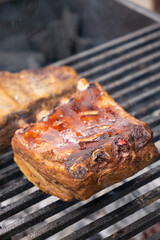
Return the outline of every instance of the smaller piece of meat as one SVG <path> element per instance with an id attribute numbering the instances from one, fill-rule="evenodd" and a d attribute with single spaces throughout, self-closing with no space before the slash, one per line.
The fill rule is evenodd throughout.
<path id="1" fill-rule="evenodd" d="M 70 201 L 76 199 L 84 200 L 90 197 L 98 191 L 110 185 L 118 182 L 134 174 L 148 165 L 156 159 L 158 155 L 158 151 L 152 141 L 152 131 L 146 123 L 140 121 L 129 114 L 109 96 L 97 82 L 89 84 L 84 78 L 78 84 L 77 92 L 68 100 L 63 100 L 60 106 L 54 109 L 45 117 L 43 113 L 38 116 L 39 121 L 34 124 L 30 124 L 21 129 L 16 131 L 12 141 L 12 145 L 14 152 L 14 158 L 20 169 L 30 181 L 46 193 L 54 195 L 65 201 Z"/>

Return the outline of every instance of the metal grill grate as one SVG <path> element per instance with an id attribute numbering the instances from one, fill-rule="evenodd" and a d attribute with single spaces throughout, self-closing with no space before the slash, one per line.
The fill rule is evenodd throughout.
<path id="1" fill-rule="evenodd" d="M 112 203 L 118 202 L 126 196 L 131 195 L 132 197 L 130 201 L 121 205 L 98 218 L 73 232 L 72 231 L 62 240 L 80 240 L 88 238 L 113 225 L 143 208 L 147 207 L 148 205 L 156 203 L 156 208 L 151 212 L 146 212 L 146 215 L 139 218 L 115 233 L 109 236 L 105 236 L 105 240 L 129 239 L 150 226 L 160 221 L 160 205 L 157 201 L 160 197 L 160 186 L 149 188 L 143 192 L 140 189 L 160 177 L 160 171 L 159 160 L 131 179 L 123 181 L 123 184 L 117 184 L 100 192 L 89 200 L 79 204 L 79 201 L 69 202 L 63 202 L 52 197 L 45 207 L 39 204 L 50 197 L 47 194 L 43 193 L 26 180 L 13 161 L 13 155 L 11 150 L 0 157 L 0 201 L 2 205 L 0 209 L 0 219 L 2 222 L 2 227 L 0 230 L 0 239 L 8 239 L 19 233 L 27 230 L 26 235 L 23 239 L 44 239 L 50 236 L 54 239 L 55 234 L 77 222 L 104 208 L 109 210 Z M 99 81 L 112 97 L 117 101 L 129 112 L 135 116 L 147 122 L 153 130 L 154 134 L 154 140 L 160 150 L 160 64 L 160 24 L 153 25 L 99 46 L 71 57 L 65 60 L 55 63 L 61 65 L 67 64 L 75 68 L 81 76 L 88 78 L 91 81 Z M 147 239 L 159 239 L 160 234 L 157 233 Z M 25 216 L 17 215 L 20 214 L 22 210 L 25 210 Z M 5 224 L 8 219 L 12 219 L 11 224 Z M 22 239 L 23 235 L 17 235 L 17 239 Z M 27 210 L 34 206 L 39 206 L 35 209 Z M 37 224 L 45 221 L 42 226 Z M 24 195 L 26 190 L 31 192 Z M 16 195 L 20 198 L 15 200 Z M 72 209 L 67 212 L 66 209 Z M 55 215 L 54 219 L 50 218 Z M 30 228 L 36 226 L 35 228 Z"/>

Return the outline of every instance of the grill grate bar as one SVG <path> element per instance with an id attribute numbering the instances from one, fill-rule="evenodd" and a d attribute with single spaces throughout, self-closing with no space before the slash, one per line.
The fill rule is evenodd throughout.
<path id="1" fill-rule="evenodd" d="M 6 153 L 8 153 L 6 157 L 6 154 L 2 153 L 0 156 L 0 165 L 2 163 L 3 164 L 7 161 L 11 161 L 13 157 L 13 150 L 8 152 Z"/>
<path id="2" fill-rule="evenodd" d="M 130 109 L 128 109 L 128 113 L 129 111 L 132 115 L 137 116 L 137 114 L 140 119 L 143 117 L 153 113 L 154 112 L 159 111 L 160 107 L 160 102 L 158 96 L 153 96 L 157 98 L 153 98 L 153 102 L 151 98 L 149 103 L 148 101 L 146 105 L 144 101 L 143 104 L 139 104 L 138 109 L 137 111 L 137 108 L 133 107 L 132 107 L 131 111 Z M 141 113 L 140 115 L 140 111 L 141 109 Z M 147 106 L 148 106 L 149 106 L 148 109 Z M 146 107 L 147 109 L 146 111 Z"/>
<path id="3" fill-rule="evenodd" d="M 5 173 L 1 174 L 0 179 L 0 186 L 7 183 L 12 180 L 17 178 L 17 177 L 22 175 L 22 174 L 16 166 L 15 169 L 14 167 L 10 173 L 10 171 Z"/>
<path id="4" fill-rule="evenodd" d="M 128 194 L 128 193 L 137 189 L 160 176 L 160 166 L 156 166 L 158 167 L 152 169 L 147 172 L 128 182 L 108 193 L 96 199 L 89 203 L 86 208 L 81 208 L 81 212 L 86 211 L 85 215 L 88 215 L 88 210 L 90 210 L 89 205 L 93 212 L 94 211 L 101 208 L 101 207 L 105 206 L 113 201 L 115 201 L 121 197 L 122 197 Z M 35 212 L 8 226 L 6 229 L 0 230 L 0 237 L 7 238 L 11 237 L 12 236 L 17 233 L 22 231 L 29 227 L 33 226 L 34 224 L 42 221 L 50 216 L 54 215 L 54 214 L 59 212 L 70 206 L 74 205 L 77 201 L 69 203 L 65 203 L 59 200 L 59 201 L 53 203 Z M 82 214 L 80 212 L 80 208 L 79 208 L 77 213 Z M 73 219 L 73 214 L 70 215 L 71 219 Z M 94 207 L 97 202 L 97 208 Z M 84 217 L 84 212 L 83 215 Z"/>
<path id="5" fill-rule="evenodd" d="M 8 155 L 7 153 L 7 157 L 6 154 L 2 154 L 0 157 L 0 169 L 2 169 L 2 168 L 7 166 L 12 163 L 13 163 L 13 151 L 10 151 Z"/>
<path id="6" fill-rule="evenodd" d="M 119 67 L 120 65 L 122 68 L 122 65 L 127 63 L 130 62 L 130 65 L 133 61 L 137 60 L 140 61 L 141 57 L 147 56 L 160 49 L 160 41 L 157 41 L 153 43 L 143 47 L 130 53 L 125 54 L 122 56 L 113 60 L 101 64 L 96 67 L 92 68 L 89 70 L 82 72 L 81 71 L 81 76 L 86 76 L 84 77 L 91 78 L 91 76 L 93 81 L 94 80 L 96 79 L 93 79 L 93 76 L 99 74 L 99 72 L 104 74 L 106 72 L 110 69 L 114 68 L 114 69 Z"/>
<path id="7" fill-rule="evenodd" d="M 158 40 L 159 39 L 160 31 L 156 31 L 158 32 L 149 35 L 145 37 L 145 40 L 143 37 L 138 39 L 134 41 L 134 40 L 124 45 L 125 46 L 121 45 L 113 49 L 109 50 L 105 52 L 104 51 L 100 54 L 98 54 L 98 56 L 93 57 L 83 61 L 77 64 L 73 64 L 72 67 L 79 71 L 83 71 L 87 68 L 92 67 L 100 63 L 101 63 L 101 60 L 105 61 L 110 60 L 113 58 L 116 58 L 122 55 L 134 50 L 134 49 L 138 50 L 137 49 L 142 47 L 147 44 L 151 44 L 153 42 Z"/>
<path id="8" fill-rule="evenodd" d="M 116 46 L 120 45 L 125 44 L 129 41 L 135 40 L 140 37 L 144 37 L 147 36 L 147 35 L 159 30 L 160 28 L 160 24 L 154 24 L 154 25 L 147 27 L 144 28 L 132 33 L 126 35 L 119 38 L 106 43 L 100 45 L 89 50 L 87 50 L 78 54 L 74 55 L 63 60 L 58 61 L 53 65 L 63 65 L 67 64 L 71 65 L 71 64 L 76 62 L 77 61 L 82 61 L 85 57 L 89 58 L 88 57 L 94 56 L 93 55 Z"/>
<path id="9" fill-rule="evenodd" d="M 36 191 L 32 193 L 27 196 L 24 197 L 17 201 L 6 206 L 1 209 L 0 210 L 0 221 L 4 220 L 4 219 L 9 217 L 25 209 L 42 200 L 43 200 L 50 196 L 46 194 L 39 190 Z"/>
<path id="10" fill-rule="evenodd" d="M 23 180 L 16 181 L 10 185 L 6 188 L 0 191 L 0 202 L 4 201 L 24 191 L 28 189 L 33 186 L 32 183 L 31 183 L 26 179 L 21 179 Z"/>
<path id="11" fill-rule="evenodd" d="M 0 170 L 0 175 L 1 175 L 4 174 L 2 175 L 8 174 L 12 171 L 11 170 L 15 169 L 17 166 L 13 161 L 13 160 L 12 158 L 12 163 L 4 168 Z"/>
<path id="12" fill-rule="evenodd" d="M 105 240 L 125 240 L 129 239 L 139 233 L 160 221 L 160 208 L 147 215 L 124 228 L 110 236 L 104 239 Z"/>
<path id="13" fill-rule="evenodd" d="M 7 152 L 0 155 L 0 161 L 1 159 L 0 164 L 2 160 L 3 163 L 5 157 L 6 161 L 9 157 L 10 158 L 11 155 L 13 155 L 13 151 L 11 150 Z"/>
<path id="14" fill-rule="evenodd" d="M 144 117 L 144 116 L 149 114 L 157 109 L 160 109 L 160 103 L 159 99 L 157 100 L 156 100 L 152 102 L 152 101 L 145 106 L 144 105 L 143 110 L 140 108 L 135 109 L 132 111 L 130 111 L 134 116 L 140 118 Z"/>
<path id="15" fill-rule="evenodd" d="M 112 96 L 114 99 L 118 99 L 120 98 L 122 102 L 122 99 L 127 96 L 127 99 L 129 95 L 132 95 L 136 93 L 138 96 L 139 91 L 141 90 L 145 91 L 143 90 L 147 87 L 153 87 L 153 84 L 155 88 L 159 83 L 160 79 L 160 73 L 159 73 L 155 75 L 154 75 L 151 77 L 147 78 L 143 81 L 140 81 L 130 86 L 127 86 L 121 90 L 119 90 L 119 91 L 112 94 Z"/>
<path id="16" fill-rule="evenodd" d="M 152 102 L 155 97 L 159 97 L 160 87 L 159 85 L 158 87 L 157 87 L 154 89 L 150 89 L 146 92 L 141 93 L 140 95 L 136 96 L 131 99 L 130 99 L 124 103 L 121 103 L 122 105 L 125 109 L 130 109 L 131 111 L 133 107 L 134 108 L 136 104 L 142 103 L 145 102 L 145 104 L 152 99 Z"/>
<path id="17" fill-rule="evenodd" d="M 87 216 L 95 211 L 95 209 L 98 210 L 118 199 L 137 189 L 160 176 L 160 166 L 156 166 L 158 167 L 152 169 L 145 173 L 130 181 L 123 184 L 112 191 L 108 192 L 100 197 L 95 199 L 91 202 L 88 203 L 81 207 L 80 207 L 77 212 L 77 209 L 63 216 L 57 220 L 53 221 L 51 224 L 52 233 L 51 234 L 61 230 L 66 227 L 70 225 L 70 224 L 80 220 L 82 218 Z M 35 233 L 29 236 L 25 239 L 32 239 L 32 237 Z M 45 231 L 44 229 L 49 229 L 47 224 L 47 228 L 46 225 L 43 229 L 43 231 Z M 37 235 L 39 231 L 38 229 L 37 233 Z M 49 236 L 48 234 L 47 237 Z"/>
<path id="18" fill-rule="evenodd" d="M 158 187 L 154 189 L 137 198 L 117 209 L 93 222 L 67 236 L 62 239 L 65 240 L 73 240 L 71 239 L 78 240 L 82 240 L 87 238 L 90 237 L 98 232 L 102 231 L 104 229 L 134 213 L 152 203 L 160 198 L 160 187 Z M 43 238 L 31 238 L 37 240 Z M 42 231 L 41 234 L 45 234 Z"/>
<path id="19" fill-rule="evenodd" d="M 154 53 L 150 56 L 150 55 L 137 60 L 137 61 L 130 63 L 129 63 L 125 65 L 121 68 L 121 67 L 117 69 L 109 69 L 107 73 L 104 73 L 101 77 L 101 75 L 91 80 L 91 82 L 97 81 L 103 85 L 104 81 L 105 83 L 106 84 L 112 82 L 116 80 L 116 81 L 120 78 L 122 78 L 131 73 L 138 72 L 136 71 L 140 70 L 145 67 L 149 67 L 151 64 L 151 63 L 153 64 L 160 60 L 160 53 L 157 51 L 158 52 Z"/>
<path id="20" fill-rule="evenodd" d="M 145 77 L 149 78 L 150 77 L 159 72 L 160 64 L 160 58 L 159 61 L 156 63 L 150 66 L 148 66 L 142 69 L 137 69 L 139 70 L 135 72 L 131 75 L 128 75 L 125 77 L 120 78 L 116 79 L 116 85 L 114 80 L 113 82 L 112 82 L 104 85 L 104 87 L 110 94 L 116 91 L 118 91 L 123 88 L 129 86 L 127 85 L 131 85 L 134 81 L 134 83 L 139 81 L 139 80 L 144 78 Z"/>
<path id="21" fill-rule="evenodd" d="M 158 116 L 152 116 L 152 119 L 150 115 L 147 116 L 141 119 L 142 121 L 146 121 L 150 126 L 152 128 L 160 124 L 160 117 Z"/>
<path id="22" fill-rule="evenodd" d="M 14 223 L 9 225 L 7 228 L 0 230 L 0 238 L 5 239 L 11 237 L 17 233 L 18 233 L 40 222 L 42 222 L 47 218 L 56 214 L 64 210 L 69 207 L 73 206 L 74 205 L 78 202 L 77 200 L 72 202 L 63 202 L 59 200 L 57 201 L 52 203 L 44 207 L 39 210 L 35 211 L 35 212 L 30 214 L 25 217 L 24 217 L 18 221 L 14 222 Z"/>

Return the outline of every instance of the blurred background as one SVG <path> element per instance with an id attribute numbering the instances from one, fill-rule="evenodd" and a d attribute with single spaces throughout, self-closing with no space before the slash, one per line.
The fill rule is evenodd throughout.
<path id="1" fill-rule="evenodd" d="M 54 62 L 103 43 L 149 25 L 156 21 L 156 19 L 146 11 L 141 9 L 149 8 L 149 10 L 159 12 L 159 1 L 153 0 L 149 0 L 133 1 L 137 4 L 141 4 L 144 8 L 139 8 L 138 5 L 126 5 L 130 1 L 118 0 L 109 1 L 103 0 L 98 1 L 96 0 L 75 0 L 61 0 L 57 1 L 45 0 L 0 0 L 0 71 L 5 70 L 14 72 L 29 68 L 37 68 Z"/>

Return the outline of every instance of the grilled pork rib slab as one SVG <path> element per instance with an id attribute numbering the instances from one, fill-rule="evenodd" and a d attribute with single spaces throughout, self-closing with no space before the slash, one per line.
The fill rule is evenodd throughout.
<path id="1" fill-rule="evenodd" d="M 70 201 L 76 199 L 84 200 L 90 197 L 98 191 L 110 185 L 120 181 L 134 174 L 148 165 L 156 159 L 158 155 L 158 151 L 152 141 L 152 131 L 146 123 L 140 121 L 129 114 L 109 96 L 97 82 L 89 84 L 83 78 L 78 84 L 78 89 L 76 93 L 72 95 L 69 101 L 56 108 L 38 122 L 34 124 L 26 125 L 23 129 L 17 130 L 12 141 L 14 153 L 14 158 L 20 169 L 30 181 L 46 193 L 54 195 L 65 201 Z"/>
<path id="2" fill-rule="evenodd" d="M 34 70 L 26 70 L 19 73 L 0 72 L 0 153 L 4 151 L 11 144 L 11 140 L 16 130 L 22 126 L 27 123 L 34 122 L 36 114 L 40 111 L 44 109 L 50 109 L 56 106 L 61 96 L 70 95 L 74 92 L 77 85 L 78 80 L 80 79 L 76 72 L 71 68 L 65 66 L 61 67 L 50 66 L 45 68 Z"/>

